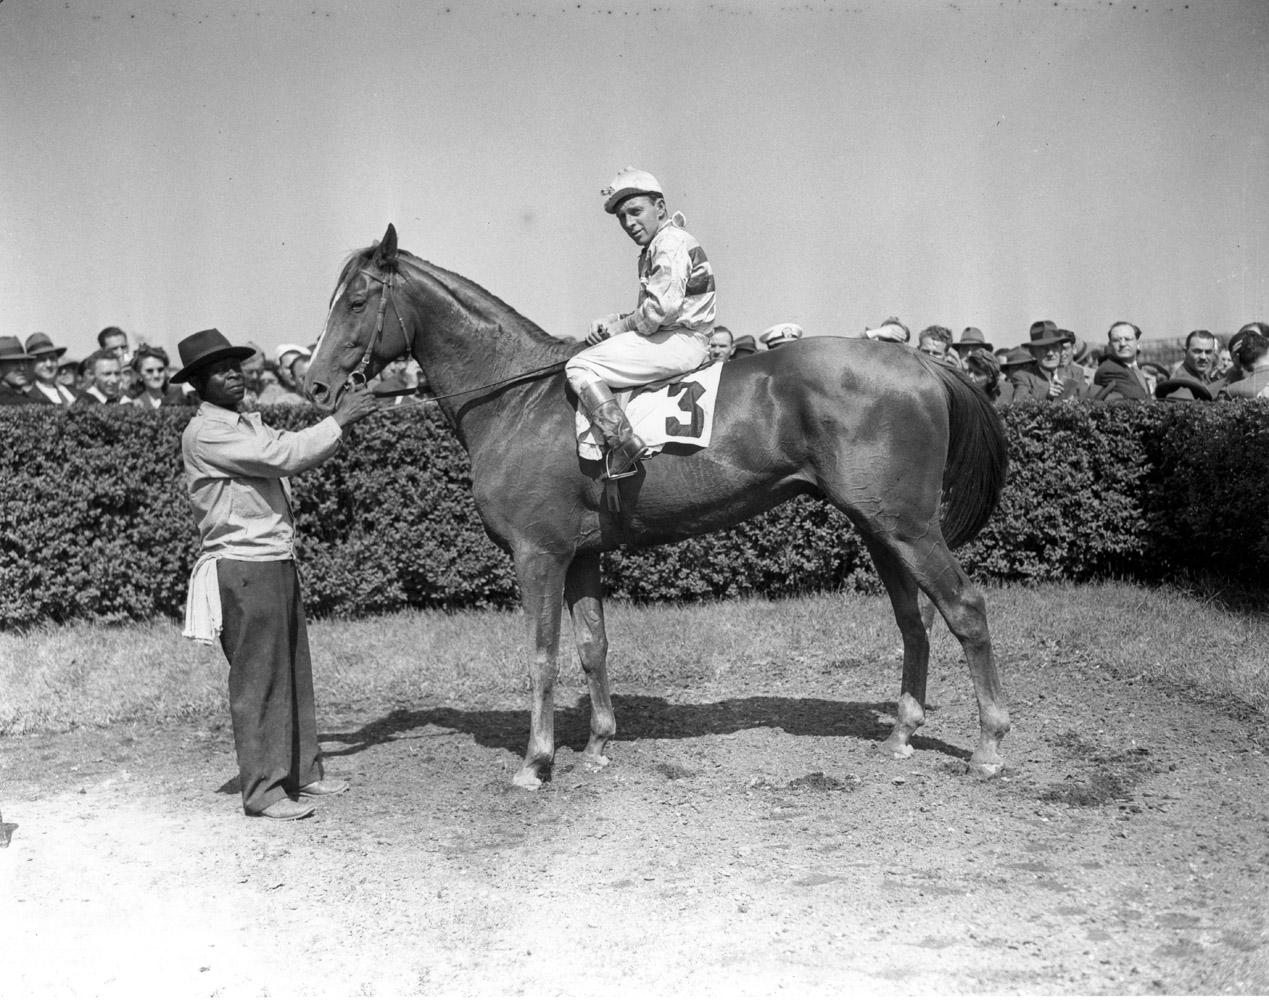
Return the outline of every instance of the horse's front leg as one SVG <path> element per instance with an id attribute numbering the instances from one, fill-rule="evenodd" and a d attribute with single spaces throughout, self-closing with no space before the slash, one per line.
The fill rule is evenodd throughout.
<path id="1" fill-rule="evenodd" d="M 554 718 L 553 689 L 557 674 L 563 585 L 568 558 L 537 551 L 518 552 L 515 561 L 528 627 L 529 670 L 532 690 L 530 736 L 524 763 L 513 779 L 515 784 L 526 789 L 538 789 L 544 778 L 549 779 L 554 753 Z"/>
<path id="2" fill-rule="evenodd" d="M 588 681 L 591 703 L 591 734 L 584 752 L 584 763 L 594 767 L 602 767 L 609 762 L 603 751 L 616 731 L 606 660 L 608 648 L 604 624 L 600 556 L 596 553 L 576 557 L 569 569 L 565 584 L 565 598 L 569 607 L 581 664 Z"/>

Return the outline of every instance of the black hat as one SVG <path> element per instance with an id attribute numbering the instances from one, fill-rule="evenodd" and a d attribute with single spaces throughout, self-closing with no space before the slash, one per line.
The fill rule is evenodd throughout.
<path id="1" fill-rule="evenodd" d="M 1002 369 L 1010 367 L 1020 366 L 1030 364 L 1034 362 L 1034 356 L 1024 347 L 1017 347 L 1010 350 L 1006 356 L 999 364 Z"/>
<path id="2" fill-rule="evenodd" d="M 198 369 L 206 365 L 225 358 L 245 360 L 255 353 L 252 347 L 233 347 L 219 330 L 213 328 L 198 332 L 182 340 L 178 348 L 183 368 L 171 377 L 170 383 L 182 383 L 188 381 L 189 376 Z"/>
<path id="3" fill-rule="evenodd" d="M 1033 323 L 1030 328 L 1029 335 L 1029 346 L 1037 347 L 1048 346 L 1064 342 L 1065 338 L 1053 322 L 1049 320 L 1041 320 Z"/>
<path id="4" fill-rule="evenodd" d="M 1160 381 L 1155 387 L 1154 394 L 1156 399 L 1169 399 L 1176 393 L 1182 390 L 1189 390 L 1189 399 L 1195 400 L 1210 401 L 1214 399 L 1211 387 L 1187 375 L 1179 374 Z M 1188 397 L 1177 397 L 1183 399 Z"/>
<path id="5" fill-rule="evenodd" d="M 962 355 L 968 351 L 978 349 L 993 350 L 993 345 L 985 339 L 984 335 L 979 328 L 970 326 L 964 329 L 961 335 L 961 339 L 952 346 Z"/>

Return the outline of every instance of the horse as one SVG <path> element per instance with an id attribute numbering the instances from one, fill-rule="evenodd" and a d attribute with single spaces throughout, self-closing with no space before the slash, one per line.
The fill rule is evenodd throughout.
<path id="1" fill-rule="evenodd" d="M 813 338 L 722 364 L 711 442 L 699 451 L 658 454 L 630 478 L 605 484 L 602 462 L 578 458 L 574 398 L 562 374 L 563 363 L 585 345 L 551 336 L 474 282 L 400 249 L 391 223 L 380 241 L 347 257 L 303 385 L 308 396 L 320 408 L 332 409 L 349 386 L 363 385 L 391 360 L 411 353 L 435 399 L 470 457 L 473 498 L 487 533 L 513 559 L 528 627 L 531 702 L 529 742 L 514 784 L 533 790 L 549 779 L 555 751 L 553 694 L 564 602 L 568 606 L 592 707 L 583 763 L 602 768 L 616 728 L 607 669 L 600 554 L 624 544 L 642 546 L 673 542 L 733 525 L 801 494 L 821 498 L 843 511 L 857 530 L 888 593 L 903 642 L 903 670 L 895 723 L 880 749 L 900 759 L 912 755 L 911 737 L 923 723 L 929 651 L 924 592 L 964 649 L 978 705 L 980 738 L 969 762 L 970 774 L 992 778 L 1005 766 L 998 748 L 1011 723 L 994 657 L 983 596 L 950 551 L 978 534 L 998 503 L 1008 457 L 1002 424 L 987 396 L 956 369 L 914 351 L 865 339 Z"/>

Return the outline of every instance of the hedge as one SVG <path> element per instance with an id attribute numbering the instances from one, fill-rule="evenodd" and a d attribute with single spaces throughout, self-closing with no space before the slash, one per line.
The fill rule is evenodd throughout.
<path id="1" fill-rule="evenodd" d="M 959 552 L 965 567 L 979 578 L 1016 581 L 1083 580 L 1109 575 L 1154 579 L 1192 571 L 1262 586 L 1269 549 L 1261 528 L 1269 481 L 1269 406 L 1255 402 L 1212 404 L 1123 405 L 1023 403 L 1002 408 L 1012 464 L 1000 507 L 981 535 Z M 198 539 L 181 476 L 180 435 L 193 410 L 90 409 L 70 412 L 42 407 L 0 407 L 0 629 L 71 619 L 126 620 L 179 615 Z M 487 539 L 472 503 L 467 456 L 433 407 L 405 407 L 351 428 L 349 446 L 328 463 L 293 480 L 307 606 L 313 616 L 356 615 L 408 607 L 503 607 L 516 601 L 511 561 Z M 835 587 L 877 587 L 866 552 L 843 514 L 816 499 L 801 498 L 727 531 L 655 549 L 618 551 L 604 557 L 607 593 L 637 600 L 689 600 L 745 594 L 785 595 Z M 301 407 L 267 409 L 263 418 L 274 426 L 295 430 L 319 419 L 315 410 Z"/>

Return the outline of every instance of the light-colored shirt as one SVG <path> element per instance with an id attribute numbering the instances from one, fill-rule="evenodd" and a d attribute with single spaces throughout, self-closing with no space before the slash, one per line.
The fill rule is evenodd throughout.
<path id="1" fill-rule="evenodd" d="M 204 401 L 182 434 L 182 448 L 186 484 L 198 523 L 203 553 L 251 562 L 294 559 L 294 530 L 288 477 L 311 469 L 337 452 L 343 433 L 332 416 L 300 432 L 278 431 L 263 424 L 258 413 L 238 413 Z"/>
<path id="2" fill-rule="evenodd" d="M 712 329 L 716 312 L 715 282 L 711 266 L 700 244 L 673 219 L 663 227 L 642 251 L 639 260 L 640 293 L 636 309 L 619 320 L 612 332 L 634 331 L 646 337 L 660 330 L 676 328 L 707 336 Z"/>
<path id="3" fill-rule="evenodd" d="M 58 383 L 51 385 L 42 382 L 36 381 L 33 387 L 52 402 L 58 405 L 69 406 L 74 402 L 76 397 L 70 390 Z"/>

